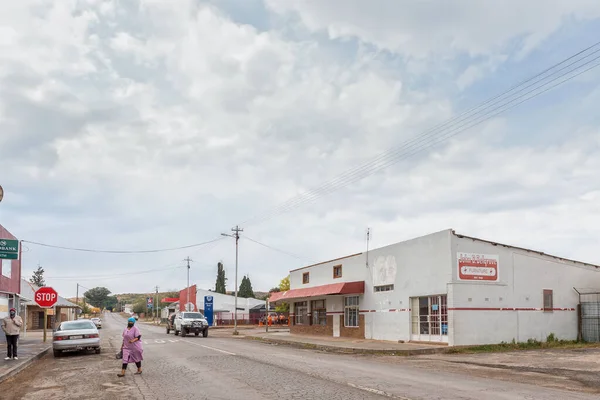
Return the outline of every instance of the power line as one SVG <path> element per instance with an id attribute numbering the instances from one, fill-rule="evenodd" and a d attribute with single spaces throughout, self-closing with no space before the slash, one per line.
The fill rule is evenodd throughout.
<path id="1" fill-rule="evenodd" d="M 79 248 L 60 246 L 54 245 L 31 241 L 23 240 L 20 242 L 28 243 L 40 246 L 64 250 L 84 252 L 100 253 L 121 254 L 133 254 L 154 253 L 171 251 L 187 249 L 202 246 L 219 241 L 224 239 L 222 237 L 218 237 L 209 241 L 183 246 L 168 248 L 159 249 L 141 250 L 105 250 L 97 249 Z"/>
<path id="2" fill-rule="evenodd" d="M 178 267 L 163 268 L 147 270 L 139 271 L 134 271 L 126 273 L 116 274 L 99 275 L 95 276 L 85 275 L 75 276 L 45 277 L 45 279 L 60 280 L 68 280 L 89 279 L 87 280 L 96 279 L 110 279 L 119 278 L 123 276 L 128 276 L 133 275 L 150 273 L 154 272 L 158 272 L 169 271 L 177 269 L 184 268 L 184 266 L 176 266 Z"/>
<path id="3" fill-rule="evenodd" d="M 245 236 L 241 238 L 247 240 L 248 240 L 264 247 L 283 254 L 287 255 L 300 260 L 306 261 L 310 261 L 298 255 L 279 249 L 265 244 L 251 238 L 247 236 Z"/>
<path id="4" fill-rule="evenodd" d="M 349 170 L 320 186 L 299 195 L 291 198 L 270 210 L 264 212 L 243 222 L 245 224 L 262 222 L 326 195 L 384 169 L 400 161 L 438 144 L 464 131 L 482 123 L 500 114 L 548 91 L 598 66 L 598 63 L 593 64 L 600 57 L 596 57 L 581 63 L 581 62 L 599 52 L 600 41 L 591 46 L 514 86 L 508 90 L 480 104 L 402 144 L 384 152 L 367 162 Z M 558 84 L 550 85 L 557 80 Z"/>

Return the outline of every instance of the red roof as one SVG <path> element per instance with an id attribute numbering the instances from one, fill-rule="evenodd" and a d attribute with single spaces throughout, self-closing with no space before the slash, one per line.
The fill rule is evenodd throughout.
<path id="1" fill-rule="evenodd" d="M 364 281 L 357 281 L 353 282 L 344 282 L 318 286 L 305 288 L 295 289 L 283 292 L 273 292 L 268 301 L 273 302 L 290 299 L 302 298 L 329 295 L 360 294 L 364 293 Z"/>

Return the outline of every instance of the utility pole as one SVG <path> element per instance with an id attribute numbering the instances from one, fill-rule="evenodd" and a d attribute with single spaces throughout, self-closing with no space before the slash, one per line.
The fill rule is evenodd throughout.
<path id="1" fill-rule="evenodd" d="M 367 228 L 366 235 L 366 267 L 369 268 L 369 251 L 370 233 L 370 228 Z"/>
<path id="2" fill-rule="evenodd" d="M 79 300 L 79 285 L 77 282 L 76 299 L 76 305 L 79 306 L 78 302 Z M 78 308 L 75 308 L 75 320 L 79 319 L 78 318 Z"/>
<path id="3" fill-rule="evenodd" d="M 156 293 L 154 301 L 154 305 L 155 309 L 156 320 L 158 320 L 158 293 L 159 287 L 157 286 L 154 288 L 156 289 Z"/>
<path id="4" fill-rule="evenodd" d="M 238 336 L 237 325 L 237 321 L 238 287 L 238 254 L 239 244 L 238 246 L 240 236 L 239 233 L 244 231 L 238 226 L 230 230 L 234 233 L 234 235 L 221 233 L 222 236 L 227 236 L 235 238 L 236 246 L 236 250 L 235 273 L 235 302 L 234 308 L 235 306 L 234 315 L 234 330 L 233 334 Z"/>
<path id="5" fill-rule="evenodd" d="M 190 281 L 189 277 L 190 273 L 190 262 L 192 261 L 189 256 L 183 261 L 187 261 L 187 295 L 185 307 L 185 311 L 191 311 L 187 309 L 190 301 Z"/>

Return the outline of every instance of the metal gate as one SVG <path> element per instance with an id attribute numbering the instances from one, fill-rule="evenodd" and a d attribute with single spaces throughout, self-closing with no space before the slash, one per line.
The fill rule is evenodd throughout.
<path id="1" fill-rule="evenodd" d="M 600 342 L 600 290 L 586 289 L 575 289 L 579 295 L 578 316 L 578 340 L 582 340 L 586 342 Z"/>

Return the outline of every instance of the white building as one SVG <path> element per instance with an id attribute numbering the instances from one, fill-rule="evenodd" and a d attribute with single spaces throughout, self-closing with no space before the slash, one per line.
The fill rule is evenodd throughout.
<path id="1" fill-rule="evenodd" d="M 198 309 L 203 310 L 204 308 L 204 296 L 213 296 L 213 309 L 215 313 L 235 313 L 235 296 L 218 293 L 203 289 L 197 289 L 196 294 Z M 250 309 L 258 305 L 265 305 L 267 301 L 253 298 L 244 298 L 238 297 L 237 302 L 238 318 L 248 319 L 249 317 Z"/>
<path id="2" fill-rule="evenodd" d="M 578 332 L 577 305 L 580 299 L 574 288 L 600 288 L 600 266 L 593 265 L 552 256 L 539 252 L 468 237 L 446 230 L 419 238 L 290 271 L 290 291 L 272 294 L 270 301 L 289 301 L 292 320 L 291 333 L 299 333 L 398 341 L 419 341 L 447 343 L 452 346 L 526 341 L 531 338 L 542 341 L 552 332 L 559 339 L 576 339 Z"/>

